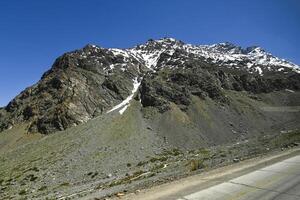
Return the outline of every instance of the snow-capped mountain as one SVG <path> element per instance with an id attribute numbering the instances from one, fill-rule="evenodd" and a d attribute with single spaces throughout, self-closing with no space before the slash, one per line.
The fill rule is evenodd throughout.
<path id="1" fill-rule="evenodd" d="M 155 40 L 150 40 L 145 43 L 128 49 L 104 48 L 93 45 L 88 45 L 81 49 L 64 54 L 55 61 L 51 69 L 43 75 L 42 79 L 35 85 L 28 88 L 15 98 L 4 108 L 0 109 L 0 130 L 7 129 L 21 122 L 29 122 L 29 132 L 50 133 L 83 123 L 97 116 L 117 110 L 121 113 L 125 112 L 134 96 L 139 96 L 141 103 L 144 107 L 155 107 L 161 112 L 168 110 L 171 102 L 180 105 L 181 109 L 187 109 L 191 101 L 191 96 L 197 96 L 203 99 L 210 98 L 218 102 L 229 103 L 224 90 L 246 91 L 253 93 L 260 93 L 286 89 L 295 90 L 300 89 L 300 69 L 298 65 L 276 57 L 259 47 L 249 47 L 245 49 L 230 43 L 223 43 L 211 45 L 192 45 L 170 38 Z"/>
<path id="2" fill-rule="evenodd" d="M 107 70 L 112 70 L 116 67 L 119 67 L 122 71 L 126 70 L 126 66 L 130 66 L 132 64 L 140 63 L 144 65 L 149 69 L 154 70 L 165 67 L 173 68 L 179 66 L 172 66 L 167 62 L 171 60 L 183 64 L 188 61 L 190 58 L 202 60 L 210 64 L 214 64 L 220 67 L 225 67 L 233 69 L 242 69 L 246 70 L 250 73 L 257 73 L 261 75 L 268 72 L 281 72 L 286 73 L 291 70 L 297 73 L 300 73 L 300 67 L 293 63 L 277 57 L 267 52 L 260 47 L 256 46 L 248 47 L 244 49 L 229 42 L 210 45 L 198 45 L 186 44 L 181 41 L 170 38 L 163 38 L 165 39 L 153 40 L 148 40 L 145 44 L 139 45 L 133 48 L 125 49 L 118 49 L 114 48 L 106 49 L 101 48 L 94 45 L 90 45 L 87 51 L 83 50 L 80 55 L 83 59 L 95 57 L 97 63 L 101 63 L 101 59 L 92 53 L 99 51 L 107 51 L 107 53 L 111 52 L 115 57 L 122 57 L 122 63 L 117 62 L 113 63 L 108 66 L 103 63 L 103 68 Z M 164 61 L 161 55 L 168 55 L 168 59 Z M 158 62 L 161 58 L 161 63 Z"/>
<path id="3" fill-rule="evenodd" d="M 276 57 L 257 46 L 249 47 L 245 49 L 230 43 L 224 43 L 209 45 L 196 45 L 186 44 L 180 41 L 178 41 L 172 38 L 166 38 L 164 39 L 147 41 L 147 43 L 125 51 L 129 52 L 144 63 L 149 68 L 154 69 L 158 68 L 157 63 L 162 53 L 169 54 L 171 57 L 177 51 L 181 52 L 181 57 L 175 58 L 183 62 L 189 60 L 187 58 L 191 56 L 196 58 L 203 59 L 207 62 L 214 63 L 221 67 L 225 67 L 237 69 L 242 68 L 247 69 L 251 73 L 258 73 L 262 76 L 264 71 L 285 71 L 286 68 L 291 69 L 300 74 L 300 69 L 298 65 Z"/>

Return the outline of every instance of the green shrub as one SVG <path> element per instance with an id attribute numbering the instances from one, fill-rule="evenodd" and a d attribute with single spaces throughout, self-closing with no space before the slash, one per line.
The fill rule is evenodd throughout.
<path id="1" fill-rule="evenodd" d="M 26 193 L 26 189 L 25 191 L 24 189 L 20 191 L 19 194 L 20 195 L 25 195 Z"/>
<path id="2" fill-rule="evenodd" d="M 195 171 L 202 168 L 205 168 L 204 161 L 202 160 L 196 159 L 198 160 L 194 159 L 189 162 L 190 171 Z"/>
<path id="3" fill-rule="evenodd" d="M 69 186 L 71 184 L 67 182 L 65 182 L 59 185 L 62 187 Z"/>
<path id="4" fill-rule="evenodd" d="M 43 186 L 39 188 L 38 191 L 43 191 L 47 189 L 47 186 Z"/>

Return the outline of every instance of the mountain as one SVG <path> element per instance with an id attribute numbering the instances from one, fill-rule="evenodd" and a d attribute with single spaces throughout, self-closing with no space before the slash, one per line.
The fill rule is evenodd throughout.
<path id="1" fill-rule="evenodd" d="M 65 54 L 57 58 L 50 70 L 44 74 L 39 82 L 23 91 L 5 107 L 0 109 L 0 199 L 100 199 L 121 192 L 130 192 L 214 168 L 265 154 L 269 154 L 298 146 L 300 142 L 300 71 L 297 65 L 276 57 L 259 47 L 244 48 L 228 43 L 223 43 L 212 45 L 192 45 L 170 38 L 150 40 L 143 44 L 127 49 L 107 49 L 92 45 Z"/>
<path id="2" fill-rule="evenodd" d="M 28 123 L 28 132 L 38 132 L 46 134 L 62 130 L 80 124 L 105 113 L 131 95 L 135 81 L 142 86 L 137 91 L 143 107 L 156 107 L 161 113 L 167 110 L 171 102 L 179 106 L 183 111 L 190 104 L 192 95 L 204 99 L 208 97 L 220 103 L 231 103 L 223 91 L 229 90 L 238 91 L 247 91 L 251 93 L 269 93 L 273 91 L 286 89 L 298 90 L 300 86 L 299 81 L 300 68 L 295 64 L 273 56 L 259 47 L 249 47 L 245 49 L 230 43 L 223 43 L 212 45 L 192 45 L 170 38 L 165 38 L 158 40 L 150 40 L 146 43 L 129 49 L 106 49 L 92 45 L 88 45 L 82 49 L 67 53 L 57 59 L 50 70 L 45 73 L 37 84 L 26 89 L 1 110 L 0 130 L 8 129 L 19 123 Z"/>

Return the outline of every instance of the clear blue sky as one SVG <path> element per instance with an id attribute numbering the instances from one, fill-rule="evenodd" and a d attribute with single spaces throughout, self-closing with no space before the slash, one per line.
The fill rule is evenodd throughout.
<path id="1" fill-rule="evenodd" d="M 67 51 L 83 47 L 86 43 L 93 43 L 105 47 L 130 47 L 143 42 L 150 38 L 173 37 L 189 43 L 200 44 L 209 44 L 228 41 L 243 46 L 259 45 L 278 56 L 300 64 L 300 0 L 186 0 L 77 0 L 51 0 L 47 1 L 39 0 L 2 0 L 0 6 L 0 106 L 4 106 L 21 91 L 39 80 L 43 72 L 50 68 L 55 58 Z"/>

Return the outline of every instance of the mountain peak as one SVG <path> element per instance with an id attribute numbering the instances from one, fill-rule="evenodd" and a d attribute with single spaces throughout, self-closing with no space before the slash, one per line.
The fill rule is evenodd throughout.
<path id="1" fill-rule="evenodd" d="M 254 45 L 256 46 L 252 46 L 248 47 L 245 49 L 245 53 L 266 53 L 266 52 L 262 47 L 258 46 Z"/>
<path id="2" fill-rule="evenodd" d="M 153 47 L 157 47 L 159 48 L 164 47 L 168 47 L 172 48 L 174 46 L 180 46 L 184 45 L 184 42 L 180 41 L 182 40 L 177 40 L 173 38 L 167 37 L 163 38 L 157 39 L 150 39 L 144 44 L 139 46 Z"/>
<path id="3" fill-rule="evenodd" d="M 88 44 L 84 46 L 83 49 L 94 49 L 97 48 L 95 49 L 100 48 L 98 45 L 92 44 Z"/>
<path id="4" fill-rule="evenodd" d="M 218 46 L 231 47 L 236 47 L 238 46 L 230 42 L 223 42 L 221 43 L 215 44 Z"/>
<path id="5" fill-rule="evenodd" d="M 156 39 L 149 39 L 148 42 L 152 42 L 163 43 L 174 43 L 183 42 L 181 41 L 171 37 L 162 37 L 164 38 Z"/>

